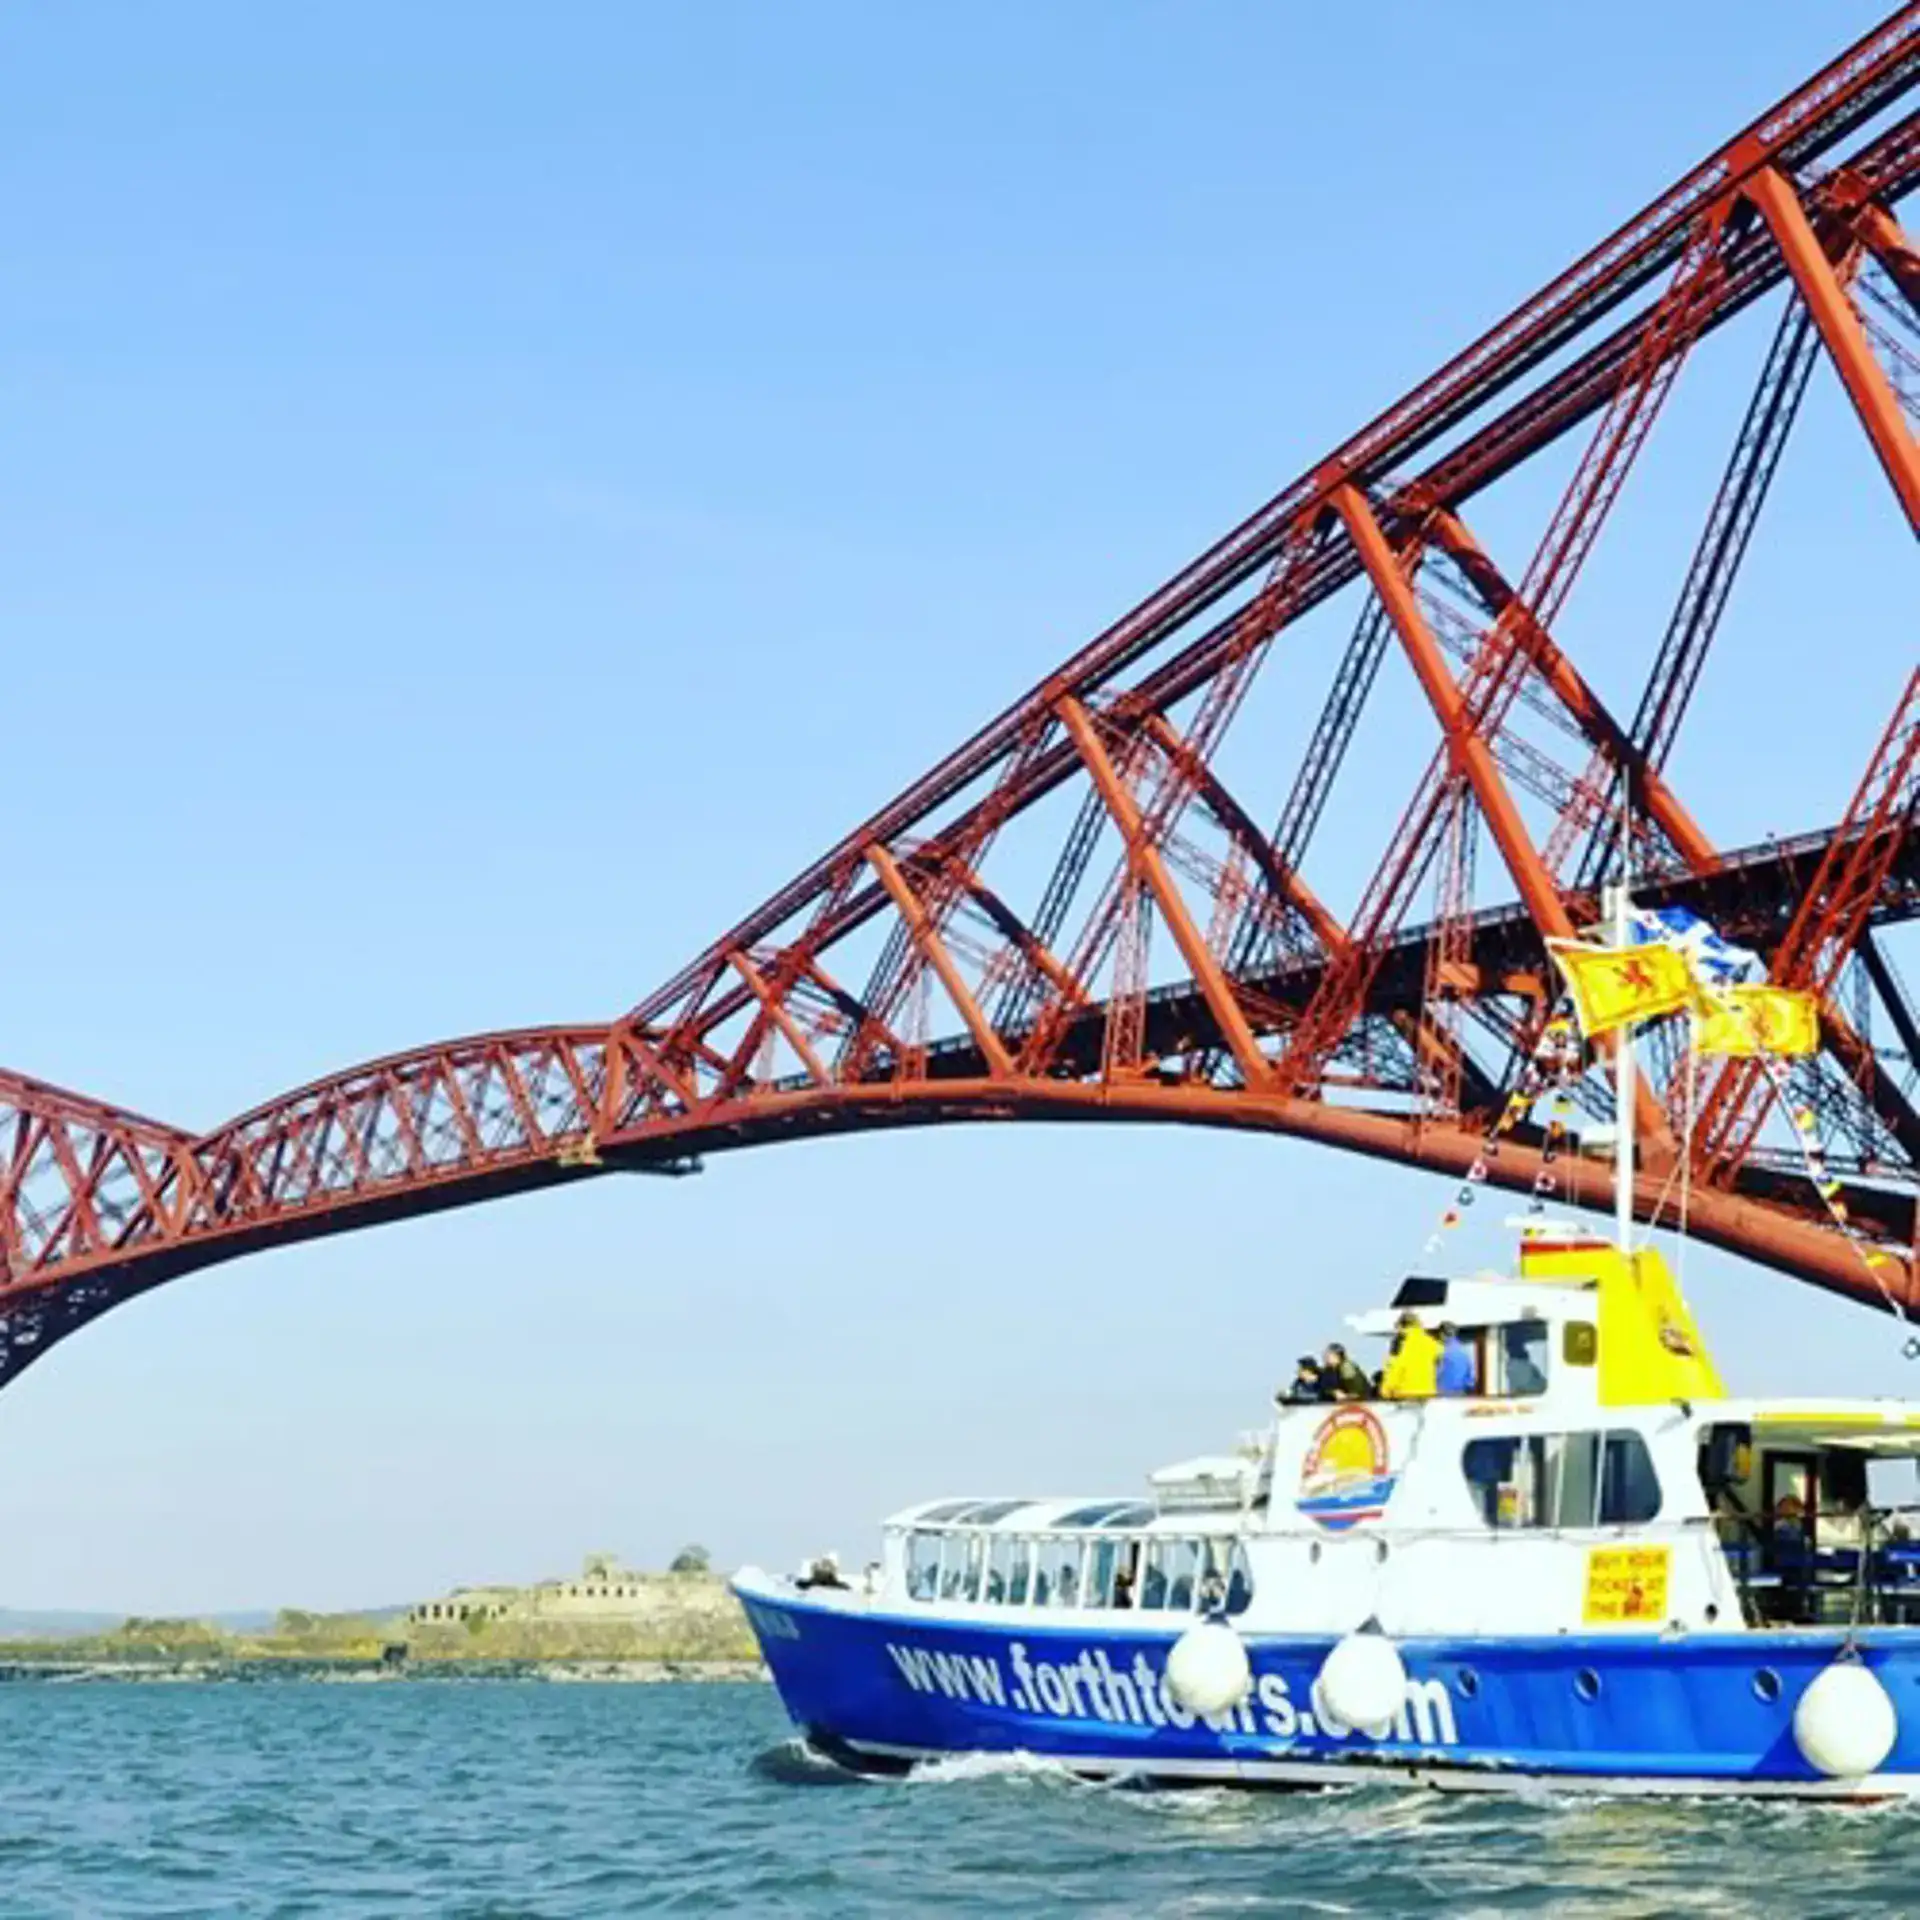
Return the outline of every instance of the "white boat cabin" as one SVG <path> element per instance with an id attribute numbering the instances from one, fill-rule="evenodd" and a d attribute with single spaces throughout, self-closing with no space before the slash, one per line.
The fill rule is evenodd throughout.
<path id="1" fill-rule="evenodd" d="M 1272 1425 L 1229 1454 L 1192 1460 L 1151 1475 L 1145 1498 L 940 1500 L 893 1516 L 877 1586 L 845 1604 L 1046 1626 L 1070 1611 L 1177 1624 L 1182 1616 L 1224 1611 L 1249 1632 L 1343 1633 L 1371 1617 L 1391 1636 L 1694 1631 L 1920 1619 L 1920 1543 L 1908 1541 L 1912 1515 L 1872 1482 L 1896 1470 L 1910 1482 L 1920 1446 L 1920 1408 L 1892 1401 L 1729 1398 L 1667 1267 L 1650 1247 L 1628 1254 L 1584 1230 L 1554 1224 L 1523 1237 L 1517 1277 L 1407 1280 L 1391 1306 L 1352 1319 L 1357 1342 L 1391 1336 L 1404 1313 L 1431 1329 L 1450 1322 L 1474 1355 L 1472 1391 L 1420 1399 L 1359 1398 L 1278 1405 Z"/>

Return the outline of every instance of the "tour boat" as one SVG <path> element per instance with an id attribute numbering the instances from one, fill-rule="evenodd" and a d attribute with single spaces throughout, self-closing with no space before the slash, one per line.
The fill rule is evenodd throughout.
<path id="1" fill-rule="evenodd" d="M 1233 1452 L 1156 1471 L 1138 1498 L 945 1498 L 894 1515 L 876 1568 L 849 1584 L 828 1564 L 796 1579 L 743 1570 L 734 1585 L 789 1715 L 811 1745 L 847 1765 L 885 1771 L 964 1752 L 1047 1756 L 1084 1775 L 1282 1787 L 1384 1779 L 1468 1790 L 1527 1784 L 1617 1792 L 1894 1798 L 1920 1793 L 1920 1545 L 1869 1484 L 1869 1468 L 1920 1454 L 1920 1405 L 1867 1399 L 1747 1398 L 1728 1393 L 1670 1269 L 1654 1246 L 1636 1245 L 1624 1207 L 1614 1235 L 1537 1217 L 1523 1222 L 1513 1274 L 1405 1279 L 1389 1306 L 1353 1318 L 1357 1349 L 1405 1323 L 1450 1324 L 1473 1352 L 1472 1390 L 1438 1397 L 1284 1404 Z M 1631 1120 L 1616 1148 L 1631 1190 Z"/>

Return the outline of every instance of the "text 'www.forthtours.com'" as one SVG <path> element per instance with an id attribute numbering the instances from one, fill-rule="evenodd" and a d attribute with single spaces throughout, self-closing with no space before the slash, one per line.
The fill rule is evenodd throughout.
<path id="1" fill-rule="evenodd" d="M 1003 1663 L 997 1654 L 956 1653 L 888 1643 L 885 1650 L 908 1686 L 917 1693 L 1020 1712 L 1133 1726 L 1191 1728 L 1198 1722 L 1220 1733 L 1264 1734 L 1281 1739 L 1314 1737 L 1345 1738 L 1352 1731 L 1312 1705 L 1296 1705 L 1286 1676 L 1271 1672 L 1259 1675 L 1247 1700 L 1225 1712 L 1198 1716 L 1170 1697 L 1162 1671 L 1142 1651 L 1116 1664 L 1102 1648 L 1083 1649 L 1069 1660 L 1030 1658 L 1024 1643 L 1013 1642 Z M 1458 1737 L 1449 1692 L 1442 1681 L 1408 1679 L 1403 1703 L 1391 1731 L 1378 1737 L 1429 1746 L 1453 1744 Z"/>

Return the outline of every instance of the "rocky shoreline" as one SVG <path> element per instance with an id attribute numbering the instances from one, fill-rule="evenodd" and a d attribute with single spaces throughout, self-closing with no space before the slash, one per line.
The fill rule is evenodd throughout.
<path id="1" fill-rule="evenodd" d="M 621 1573 L 612 1585 L 619 1607 L 567 1605 L 572 1589 L 548 1608 L 513 1606 L 509 1590 L 463 1590 L 454 1603 L 340 1614 L 283 1608 L 269 1624 L 132 1616 L 109 1628 L 64 1637 L 28 1631 L 0 1638 L 0 1682 L 247 1681 L 314 1679 L 365 1682 L 459 1679 L 668 1683 L 760 1680 L 765 1674 L 743 1612 L 723 1580 L 702 1568 L 656 1574 Z"/>
<path id="2" fill-rule="evenodd" d="M 435 1659 L 431 1660 L 271 1657 L 73 1658 L 51 1650 L 45 1655 L 0 1658 L 0 1683 L 324 1682 L 366 1684 L 491 1681 L 527 1681 L 543 1683 L 702 1684 L 763 1683 L 769 1676 L 756 1660 L 726 1659 L 695 1661 L 636 1659 Z"/>

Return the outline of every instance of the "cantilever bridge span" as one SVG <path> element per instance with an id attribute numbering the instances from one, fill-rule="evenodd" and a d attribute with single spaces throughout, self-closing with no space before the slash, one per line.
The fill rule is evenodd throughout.
<path id="1" fill-rule="evenodd" d="M 678 1171 L 721 1149 L 846 1130 L 987 1119 L 1163 1120 L 1274 1131 L 1458 1174 L 1475 1165 L 1537 1042 L 1553 997 L 1543 942 L 1591 922 L 1627 815 L 1639 896 L 1693 907 L 1821 999 L 1823 1049 L 1781 1085 L 1751 1061 L 1690 1064 L 1681 1033 L 1649 1034 L 1637 1116 L 1648 1149 L 1634 1200 L 1641 1217 L 1672 1219 L 1683 1195 L 1692 1231 L 1786 1272 L 1877 1305 L 1919 1308 L 1920 1028 L 1887 935 L 1920 912 L 1920 672 L 1912 671 L 1911 573 L 1887 582 L 1895 702 L 1842 820 L 1809 835 L 1730 852 L 1714 844 L 1668 767 L 1817 362 L 1827 360 L 1892 492 L 1864 505 L 1920 536 L 1920 253 L 1897 214 L 1920 175 L 1920 0 L 1911 0 L 1463 352 L 1345 441 L 618 1020 L 448 1042 L 348 1070 L 198 1134 L 9 1073 L 0 1078 L 0 1384 L 98 1312 L 174 1276 L 260 1248 L 620 1169 Z M 1747 405 L 1663 629 L 1641 636 L 1651 664 L 1633 710 L 1612 711 L 1569 652 L 1561 617 L 1685 365 L 1728 321 L 1764 301 L 1774 316 Z M 1432 750 L 1355 906 L 1336 915 L 1311 856 L 1362 716 L 1396 657 L 1431 722 Z M 1232 736 L 1293 630 L 1343 613 L 1352 623 L 1289 777 L 1237 771 Z M 1578 455 L 1532 552 L 1510 571 L 1474 531 L 1480 497 L 1569 439 Z M 1529 1109 L 1485 1166 L 1493 1183 L 1528 1188 L 1545 1172 L 1569 1205 L 1605 1205 L 1612 1181 L 1604 1160 L 1552 1149 L 1543 1114 Z M 1571 1090 L 1591 1123 L 1613 1119 L 1609 1062 L 1597 1058 Z"/>

